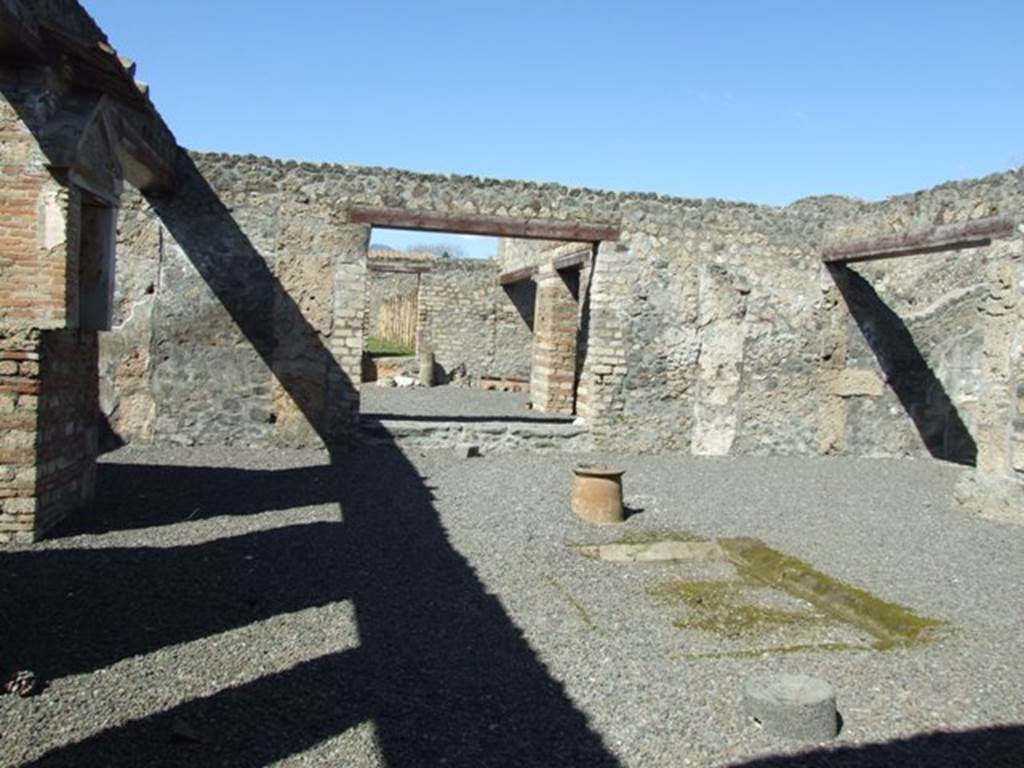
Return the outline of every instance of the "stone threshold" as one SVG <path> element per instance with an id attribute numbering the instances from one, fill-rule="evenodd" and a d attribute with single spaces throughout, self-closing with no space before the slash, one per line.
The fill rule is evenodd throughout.
<path id="1" fill-rule="evenodd" d="M 592 450 L 592 438 L 588 426 L 569 423 L 535 423 L 527 421 L 431 421 L 375 419 L 363 417 L 360 422 L 360 433 L 362 441 L 367 444 L 395 444 L 401 447 L 421 450 L 454 449 L 461 444 L 472 444 L 477 446 L 481 454 L 523 451 L 540 453 L 581 452 Z"/>

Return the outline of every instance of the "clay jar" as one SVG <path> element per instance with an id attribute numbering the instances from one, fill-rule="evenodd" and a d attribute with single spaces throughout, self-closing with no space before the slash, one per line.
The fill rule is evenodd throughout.
<path id="1" fill-rule="evenodd" d="M 574 470 L 574 475 L 572 494 L 572 510 L 585 521 L 603 525 L 621 523 L 624 518 L 622 494 L 622 476 L 625 472 L 602 465 L 578 465 Z"/>

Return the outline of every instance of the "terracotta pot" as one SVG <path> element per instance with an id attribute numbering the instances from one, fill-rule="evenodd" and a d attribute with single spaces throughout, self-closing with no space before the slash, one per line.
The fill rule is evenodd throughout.
<path id="1" fill-rule="evenodd" d="M 612 524 L 621 523 L 624 518 L 622 495 L 622 476 L 625 472 L 601 465 L 580 465 L 575 468 L 572 495 L 572 507 L 574 512 L 583 519 L 596 524 Z"/>

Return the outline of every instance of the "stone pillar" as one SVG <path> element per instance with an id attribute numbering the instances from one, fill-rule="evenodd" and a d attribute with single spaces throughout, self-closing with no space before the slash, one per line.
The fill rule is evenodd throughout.
<path id="1" fill-rule="evenodd" d="M 570 276 L 564 276 L 548 264 L 538 268 L 530 389 L 532 406 L 536 410 L 547 413 L 570 414 L 574 413 L 575 397 L 577 342 L 578 297 L 573 290 Z"/>
<path id="2" fill-rule="evenodd" d="M 847 362 L 847 322 L 848 312 L 836 283 L 845 267 L 838 265 L 828 266 L 824 265 L 820 267 L 821 308 L 819 312 L 820 334 L 819 356 L 821 367 L 822 396 L 820 418 L 819 450 L 822 454 L 831 455 L 840 453 L 844 446 L 846 422 L 846 400 L 841 394 L 841 383 Z"/>

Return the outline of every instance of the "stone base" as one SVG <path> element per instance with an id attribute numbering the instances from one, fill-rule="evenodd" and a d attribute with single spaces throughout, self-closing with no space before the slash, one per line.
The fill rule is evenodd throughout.
<path id="1" fill-rule="evenodd" d="M 744 687 L 743 695 L 744 709 L 747 715 L 774 735 L 813 742 L 823 742 L 834 738 L 838 733 L 839 725 L 834 688 L 825 681 L 804 675 L 777 674 L 749 679 Z"/>

